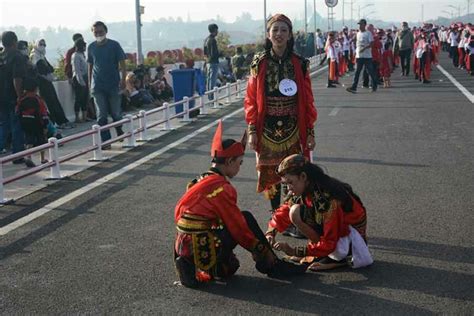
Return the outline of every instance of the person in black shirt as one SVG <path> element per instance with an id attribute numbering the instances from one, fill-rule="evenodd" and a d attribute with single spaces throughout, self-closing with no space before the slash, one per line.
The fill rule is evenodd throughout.
<path id="1" fill-rule="evenodd" d="M 218 74 L 219 64 L 219 52 L 216 37 L 218 33 L 218 26 L 215 24 L 209 24 L 208 28 L 210 35 L 206 39 L 204 45 L 204 52 L 208 59 L 207 60 L 208 65 L 207 68 L 207 90 L 209 91 L 213 89 L 216 85 L 217 78 Z M 212 100 L 214 96 L 210 94 L 208 99 Z"/>
<path id="2" fill-rule="evenodd" d="M 18 39 L 15 33 L 11 31 L 4 31 L 1 37 L 4 50 L 0 56 L 0 147 L 0 151 L 6 152 L 5 146 L 7 137 L 11 132 L 12 140 L 12 151 L 15 153 L 24 150 L 24 137 L 20 122 L 18 117 L 15 113 L 15 106 L 18 100 L 23 94 L 23 79 L 26 73 L 27 64 L 25 59 L 17 48 Z M 15 164 L 23 163 L 26 161 L 22 158 L 14 161 Z"/>

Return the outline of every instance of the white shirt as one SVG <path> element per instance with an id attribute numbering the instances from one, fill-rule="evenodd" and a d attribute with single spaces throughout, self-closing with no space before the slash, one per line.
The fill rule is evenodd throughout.
<path id="1" fill-rule="evenodd" d="M 361 50 L 365 47 L 369 46 L 373 41 L 373 37 L 371 33 L 371 32 L 367 31 L 361 32 L 360 30 L 357 34 L 356 39 L 356 58 L 372 58 L 372 52 L 370 47 L 361 52 Z"/>
<path id="2" fill-rule="evenodd" d="M 343 35 L 343 51 L 348 51 L 349 49 L 349 43 L 350 45 L 348 37 L 344 34 Z"/>
<path id="3" fill-rule="evenodd" d="M 457 36 L 458 38 L 458 33 L 456 32 L 451 32 L 449 37 L 450 39 L 451 47 L 457 47 L 458 45 Z"/>

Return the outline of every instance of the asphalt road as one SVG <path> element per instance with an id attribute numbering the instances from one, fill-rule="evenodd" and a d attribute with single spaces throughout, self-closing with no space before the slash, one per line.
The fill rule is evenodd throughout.
<path id="1" fill-rule="evenodd" d="M 242 265 L 237 275 L 226 284 L 212 284 L 196 291 L 174 285 L 176 277 L 172 261 L 172 248 L 174 235 L 173 210 L 188 181 L 208 168 L 210 143 L 214 131 L 213 127 L 158 155 L 157 151 L 216 120 L 217 116 L 206 117 L 154 141 L 28 196 L 0 210 L 0 228 L 64 196 L 67 201 L 44 215 L 0 237 L 0 314 L 7 314 L 257 314 L 433 314 L 473 315 L 474 309 L 474 252 L 473 248 L 474 172 L 474 105 L 435 67 L 431 85 L 423 85 L 411 78 L 399 77 L 398 70 L 393 76 L 393 88 L 372 93 L 361 88 L 357 95 L 348 94 L 343 88 L 325 89 L 325 75 L 314 78 L 313 85 L 318 110 L 316 159 L 330 174 L 351 184 L 367 206 L 369 244 L 375 260 L 372 267 L 356 270 L 346 268 L 329 272 L 311 273 L 289 280 L 272 280 L 254 270 L 250 255 L 240 248 L 236 251 Z M 233 182 L 238 190 L 240 208 L 251 210 L 264 228 L 268 219 L 269 202 L 255 193 L 256 181 L 254 154 L 248 150 L 241 172 Z M 149 155 L 156 157 L 76 197 L 66 195 Z M 241 111 L 224 121 L 225 136 L 239 138 L 246 125 Z M 474 94 L 474 80 L 451 66 L 443 55 L 441 65 Z M 241 108 L 241 104 L 234 104 L 221 113 L 228 114 Z M 343 77 L 341 82 L 348 85 L 353 77 Z M 292 243 L 303 243 L 294 239 L 287 239 Z"/>

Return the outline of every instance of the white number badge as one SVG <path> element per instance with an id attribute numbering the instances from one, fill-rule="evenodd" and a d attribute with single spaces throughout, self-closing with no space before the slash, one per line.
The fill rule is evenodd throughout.
<path id="1" fill-rule="evenodd" d="M 297 92 L 297 87 L 296 82 L 290 79 L 284 79 L 280 82 L 279 86 L 279 90 L 283 95 L 288 96 L 294 96 Z"/>

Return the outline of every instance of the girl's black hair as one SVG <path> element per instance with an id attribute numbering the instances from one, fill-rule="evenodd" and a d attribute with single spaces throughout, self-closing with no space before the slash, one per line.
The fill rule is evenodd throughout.
<path id="1" fill-rule="evenodd" d="M 299 176 L 302 172 L 306 173 L 312 187 L 321 191 L 329 193 L 331 197 L 335 198 L 340 201 L 344 212 L 350 212 L 353 210 L 352 196 L 357 201 L 365 208 L 359 196 L 355 193 L 350 185 L 326 174 L 321 167 L 308 161 L 303 167 L 290 170 L 287 174 Z"/>

